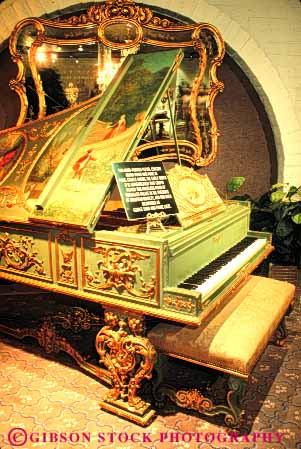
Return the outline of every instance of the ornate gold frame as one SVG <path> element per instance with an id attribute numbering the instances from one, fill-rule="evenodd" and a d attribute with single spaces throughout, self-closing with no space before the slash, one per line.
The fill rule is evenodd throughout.
<path id="1" fill-rule="evenodd" d="M 34 81 L 39 103 L 38 119 L 45 117 L 46 111 L 45 95 L 35 60 L 37 51 L 42 44 L 69 45 L 77 45 L 93 43 L 100 43 L 112 49 L 133 49 L 143 44 L 161 48 L 192 47 L 199 55 L 199 71 L 192 86 L 189 107 L 190 120 L 195 138 L 195 142 L 186 141 L 186 146 L 190 147 L 190 154 L 185 157 L 192 165 L 205 166 L 211 163 L 216 158 L 218 132 L 214 112 L 214 101 L 217 94 L 223 90 L 223 85 L 217 78 L 216 71 L 223 58 L 225 49 L 223 40 L 218 30 L 212 25 L 206 23 L 192 24 L 177 24 L 168 19 L 157 17 L 150 8 L 136 5 L 133 0 L 107 0 L 106 2 L 93 5 L 83 14 L 65 19 L 53 20 L 34 18 L 28 18 L 21 21 L 15 26 L 9 41 L 9 48 L 12 59 L 18 66 L 18 72 L 16 78 L 10 81 L 10 87 L 18 94 L 20 101 L 20 114 L 16 125 L 25 123 L 28 106 L 25 85 L 25 71 L 24 62 L 18 48 L 18 39 L 25 28 L 29 26 L 34 27 L 36 34 L 30 46 L 28 56 L 29 67 Z M 210 141 L 209 147 L 210 151 L 204 151 L 201 133 L 197 117 L 197 98 L 200 91 L 205 73 L 209 80 L 206 95 L 206 112 L 210 126 L 208 130 L 204 131 Z M 113 25 L 130 24 L 136 31 L 135 38 L 127 42 L 118 42 L 110 41 L 106 35 L 106 30 Z M 156 142 L 156 146 L 168 145 L 168 141 Z M 145 149 L 138 148 L 135 157 Z M 60 37 L 52 37 L 55 31 L 59 33 Z M 75 34 L 76 38 L 69 37 Z"/>

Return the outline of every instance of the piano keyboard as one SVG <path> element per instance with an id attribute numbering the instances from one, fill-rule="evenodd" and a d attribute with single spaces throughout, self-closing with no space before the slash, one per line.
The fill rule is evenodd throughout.
<path id="1" fill-rule="evenodd" d="M 194 274 L 179 285 L 179 287 L 197 291 L 202 293 L 202 298 L 204 299 L 215 292 L 224 282 L 232 276 L 256 255 L 260 250 L 264 248 L 267 242 L 267 238 L 255 238 L 247 237 L 240 242 L 225 253 L 210 263 L 198 272 Z"/>

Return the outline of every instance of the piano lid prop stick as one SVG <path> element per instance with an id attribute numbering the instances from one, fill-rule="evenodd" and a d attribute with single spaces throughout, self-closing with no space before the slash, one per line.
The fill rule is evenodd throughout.
<path id="1" fill-rule="evenodd" d="M 177 138 L 175 125 L 174 116 L 171 105 L 170 93 L 168 89 L 167 94 L 168 104 L 171 120 L 173 136 L 174 137 L 176 152 L 177 154 L 178 164 L 181 165 L 180 152 L 179 150 Z"/>

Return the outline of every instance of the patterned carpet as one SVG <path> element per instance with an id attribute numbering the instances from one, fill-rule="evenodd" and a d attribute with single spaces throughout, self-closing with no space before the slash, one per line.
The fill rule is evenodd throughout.
<path id="1" fill-rule="evenodd" d="M 193 413 L 184 412 L 171 404 L 159 413 L 150 426 L 143 428 L 100 410 L 98 403 L 107 389 L 96 380 L 80 370 L 72 359 L 61 353 L 54 359 L 46 356 L 34 340 L 21 341 L 1 334 L 0 349 L 1 368 L 0 373 L 0 449 L 6 449 L 16 447 L 46 449 L 99 448 L 138 449 L 143 448 L 166 449 L 174 448 L 229 449 L 301 449 L 301 321 L 300 290 L 301 272 L 289 267 L 283 268 L 274 267 L 272 276 L 281 279 L 285 278 L 297 284 L 296 304 L 293 312 L 287 320 L 289 335 L 284 347 L 269 345 L 256 366 L 244 400 L 246 411 L 245 421 L 239 435 L 227 431 L 221 420 L 197 416 Z M 185 367 L 178 366 L 179 371 Z"/>

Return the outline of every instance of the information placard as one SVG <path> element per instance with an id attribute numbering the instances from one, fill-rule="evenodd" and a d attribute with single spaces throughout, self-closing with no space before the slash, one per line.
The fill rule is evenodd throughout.
<path id="1" fill-rule="evenodd" d="M 174 199 L 170 185 L 162 162 L 157 162 L 153 161 L 143 162 L 127 162 L 113 163 L 112 165 L 126 213 L 129 220 L 144 218 L 149 214 L 159 213 L 163 212 L 167 215 L 172 215 L 178 213 L 178 209 Z"/>

